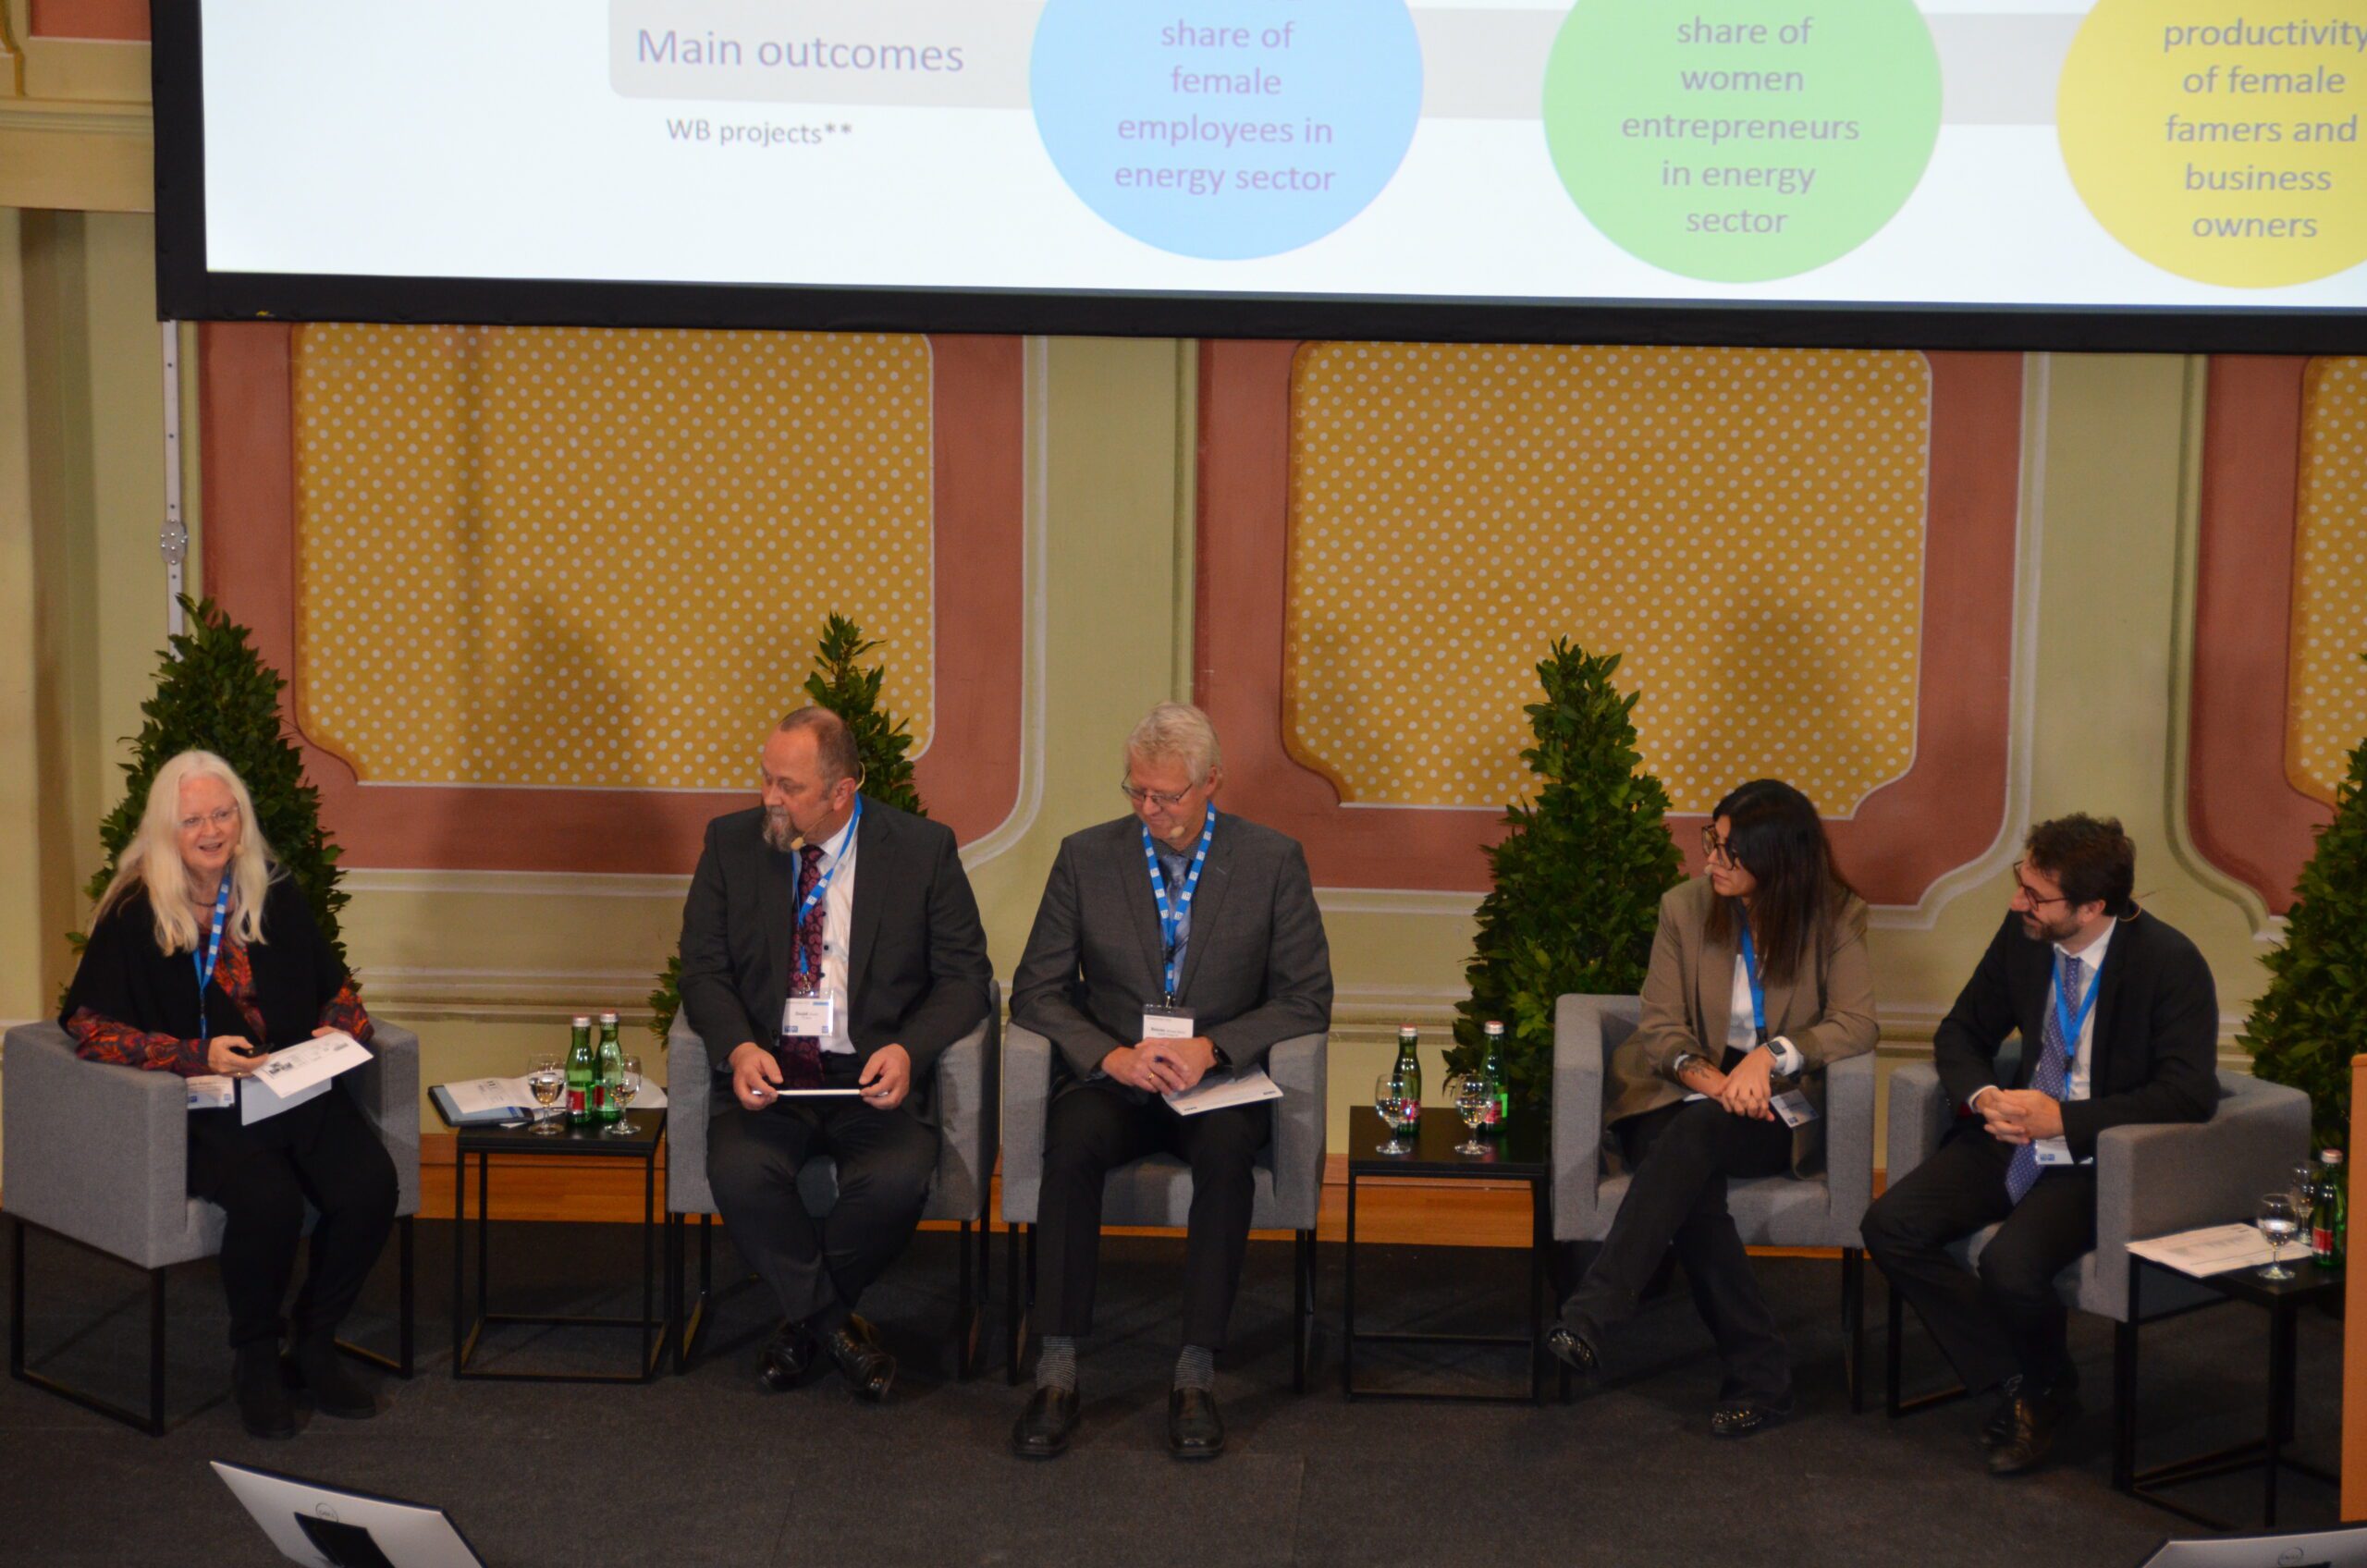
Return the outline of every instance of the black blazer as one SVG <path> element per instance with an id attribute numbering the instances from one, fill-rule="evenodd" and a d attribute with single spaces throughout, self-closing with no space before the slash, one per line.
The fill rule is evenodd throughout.
<path id="1" fill-rule="evenodd" d="M 936 1059 L 986 1017 L 992 973 L 976 905 L 950 828 L 865 797 L 855 838 L 854 883 L 849 946 L 849 1035 L 862 1061 L 889 1043 L 902 1045 L 914 1062 L 910 1108 L 932 1121 Z M 717 1072 L 728 1072 L 730 1053 L 744 1042 L 771 1047 L 778 1039 L 789 986 L 798 856 L 764 844 L 762 807 L 714 818 L 686 901 L 681 942 L 682 1006 Z"/>
<path id="2" fill-rule="evenodd" d="M 2092 1024 L 2090 1099 L 2064 1103 L 2063 1119 L 2068 1149 L 2077 1159 L 2091 1158 L 2099 1133 L 2122 1124 L 2207 1121 L 2218 1101 L 2216 1055 L 2219 1018 L 2214 978 L 2199 949 L 2182 933 L 2141 911 L 2120 921 L 2106 950 Z M 2053 981 L 2053 944 L 2025 936 L 2019 916 L 2008 913 L 1971 978 L 1934 1034 L 1934 1056 L 1943 1083 L 1959 1108 L 1983 1087 L 2027 1087 L 2034 1071 Z M 2003 1038 L 2017 1030 L 2026 1045 L 2010 1085 L 1997 1083 L 1996 1060 Z"/>
<path id="3" fill-rule="evenodd" d="M 92 932 L 61 1009 L 61 1023 L 83 1008 L 134 1029 L 193 1041 L 199 1036 L 201 998 L 190 952 L 166 954 L 157 946 L 149 900 L 143 888 L 126 897 Z M 269 884 L 263 902 L 262 940 L 248 949 L 257 1007 L 265 1021 L 266 1037 L 252 1044 L 276 1050 L 310 1039 L 325 1006 L 334 999 L 350 976 L 324 937 L 300 887 L 283 874 Z M 251 1028 L 217 978 L 202 998 L 205 1019 L 214 1036 L 248 1036 Z"/>

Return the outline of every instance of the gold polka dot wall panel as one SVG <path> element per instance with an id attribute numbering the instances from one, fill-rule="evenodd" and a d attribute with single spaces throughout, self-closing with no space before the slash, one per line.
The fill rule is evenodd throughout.
<path id="1" fill-rule="evenodd" d="M 934 692 L 933 494 L 930 349 L 919 337 L 324 325 L 299 329 L 294 360 L 299 694 L 304 730 L 371 783 L 688 790 L 747 786 L 764 728 L 796 703 L 824 618 L 840 612 L 883 641 L 884 700 L 926 745 Z"/>
<path id="2" fill-rule="evenodd" d="M 2367 737 L 2367 357 L 2313 360 L 2305 374 L 2296 528 L 2286 769 L 2296 790 L 2331 805 L 2347 769 L 2348 753 Z"/>
<path id="3" fill-rule="evenodd" d="M 1534 667 L 1555 637 L 1625 655 L 1617 680 L 1643 694 L 1635 712 L 1645 758 L 1682 813 L 1703 813 L 1735 781 L 1771 775 L 1799 784 L 1828 816 L 1842 816 L 1912 765 L 1916 744 L 1932 392 L 1930 364 L 1914 353 L 1321 343 L 1302 348 L 1292 376 L 1284 729 L 1292 756 L 1331 779 L 1344 802 L 1366 805 L 1497 807 L 1527 790 L 1526 704 L 1539 698 Z"/>

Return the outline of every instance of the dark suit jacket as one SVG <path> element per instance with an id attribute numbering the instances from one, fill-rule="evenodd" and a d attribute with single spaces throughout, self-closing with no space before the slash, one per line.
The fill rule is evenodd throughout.
<path id="1" fill-rule="evenodd" d="M 1281 1040 L 1328 1030 L 1332 993 L 1328 947 L 1303 851 L 1295 839 L 1220 812 L 1195 900 L 1181 983 L 1181 1002 L 1194 1013 L 1197 1032 L 1212 1040 L 1238 1069 L 1256 1065 Z M 1052 1040 L 1072 1077 L 1089 1076 L 1111 1049 L 1140 1041 L 1142 1009 L 1159 1000 L 1164 986 L 1159 923 L 1136 820 L 1132 815 L 1073 834 L 1062 842 L 1013 983 L 1012 1020 Z"/>
<path id="2" fill-rule="evenodd" d="M 950 828 L 866 798 L 855 838 L 854 884 L 849 940 L 849 1035 L 861 1060 L 890 1043 L 902 1045 L 913 1060 L 910 1109 L 932 1122 L 936 1059 L 986 1017 L 992 972 L 976 906 Z M 798 857 L 763 843 L 763 809 L 754 808 L 713 819 L 685 905 L 681 944 L 682 1007 L 721 1073 L 733 1048 L 750 1040 L 770 1048 L 778 1039 L 789 985 Z"/>
<path id="3" fill-rule="evenodd" d="M 2206 1121 L 2218 1098 L 2216 1052 L 2219 1021 L 2214 982 L 2207 963 L 2189 938 L 2162 921 L 2140 912 L 2119 922 L 2105 954 L 2093 1018 L 2090 1099 L 2063 1104 L 2067 1145 L 2076 1159 L 2092 1158 L 2097 1134 L 2114 1125 Z M 1983 1087 L 2027 1087 L 2035 1070 L 2045 1011 L 2052 1004 L 2053 944 L 2026 937 L 2017 915 L 2008 913 L 1971 978 L 1935 1033 L 1934 1056 L 1943 1083 L 1959 1108 Z M 2025 1046 L 2010 1084 L 2000 1084 L 1995 1072 L 1998 1050 L 2006 1035 L 2018 1031 Z"/>

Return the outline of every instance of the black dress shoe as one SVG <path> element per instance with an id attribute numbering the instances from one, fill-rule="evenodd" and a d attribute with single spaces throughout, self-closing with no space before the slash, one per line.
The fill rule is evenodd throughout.
<path id="1" fill-rule="evenodd" d="M 2021 1390 L 2023 1378 L 2018 1374 L 2007 1378 L 1999 1389 L 1999 1402 L 1981 1427 L 1981 1438 L 1984 1449 L 1994 1450 L 2012 1440 L 2015 1429 L 2014 1407 Z"/>
<path id="2" fill-rule="evenodd" d="M 1723 1402 L 1712 1414 L 1710 1426 L 1712 1437 L 1723 1439 L 1738 1439 L 1749 1437 L 1791 1418 L 1797 1411 L 1797 1398 L 1788 1393 L 1778 1402 L 1742 1400 Z"/>
<path id="3" fill-rule="evenodd" d="M 1078 1401 L 1075 1390 L 1039 1386 L 1036 1390 L 1012 1429 L 1012 1441 L 1013 1452 L 1024 1457 L 1051 1458 L 1066 1452 L 1079 1421 Z"/>
<path id="4" fill-rule="evenodd" d="M 789 1390 L 803 1380 L 814 1366 L 817 1345 L 803 1323 L 784 1322 L 776 1331 L 760 1354 L 757 1379 L 763 1391 L 778 1393 Z"/>
<path id="5" fill-rule="evenodd" d="M 273 1341 L 261 1341 L 239 1347 L 234 1363 L 233 1390 L 242 1426 L 251 1437 L 267 1439 L 292 1439 L 297 1430 L 293 1409 L 285 1385 L 278 1345 Z"/>
<path id="6" fill-rule="evenodd" d="M 1992 1476 L 2015 1476 L 2037 1468 L 2047 1457 L 2059 1427 L 2076 1410 L 2076 1402 L 2060 1390 L 2037 1395 L 2017 1393 L 2008 1410 L 2009 1428 L 2005 1440 L 1990 1449 L 1987 1466 Z"/>
<path id="7" fill-rule="evenodd" d="M 872 1326 L 862 1317 L 850 1315 L 845 1323 L 824 1338 L 823 1348 L 857 1399 L 875 1403 L 885 1400 L 897 1372 L 896 1359 L 884 1348 Z"/>
<path id="8" fill-rule="evenodd" d="M 377 1403 L 371 1389 L 346 1366 L 332 1335 L 299 1341 L 287 1361 L 286 1371 L 295 1386 L 304 1390 L 318 1414 L 342 1419 L 369 1419 L 377 1414 Z"/>
<path id="9" fill-rule="evenodd" d="M 1584 1378 L 1594 1378 L 1601 1368 L 1595 1346 L 1565 1325 L 1557 1322 L 1546 1334 L 1546 1347 L 1560 1363 Z"/>
<path id="10" fill-rule="evenodd" d="M 1221 1453 L 1225 1441 L 1224 1426 L 1212 1391 L 1203 1390 L 1178 1388 L 1171 1390 L 1168 1419 L 1168 1437 L 1171 1452 L 1179 1459 L 1211 1459 Z"/>

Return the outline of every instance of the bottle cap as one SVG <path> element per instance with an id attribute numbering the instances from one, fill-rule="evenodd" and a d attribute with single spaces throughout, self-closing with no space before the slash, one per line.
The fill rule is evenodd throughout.
<path id="1" fill-rule="evenodd" d="M 2343 1161 L 2343 1154 L 2339 1148 L 2328 1148 L 2321 1152 L 2321 1162 L 2327 1165 L 2340 1165 Z"/>
<path id="2" fill-rule="evenodd" d="M 1407 1023 L 1400 1024 L 1398 1031 L 1399 1036 L 1403 1038 L 1418 1035 L 1418 1029 L 1415 1024 Z"/>
<path id="3" fill-rule="evenodd" d="M 591 1022 L 589 1015 L 575 1015 L 572 1020 L 572 1026 L 579 1028 L 589 1028 Z"/>
<path id="4" fill-rule="evenodd" d="M 1485 1023 L 1483 1026 L 1483 1032 L 1491 1035 L 1500 1035 L 1504 1033 L 1505 1027 L 1502 1021 L 1490 1020 Z"/>
<path id="5" fill-rule="evenodd" d="M 599 1015 L 601 1023 L 605 1024 L 618 1023 L 619 1014 L 613 1011 L 606 1011 Z"/>

